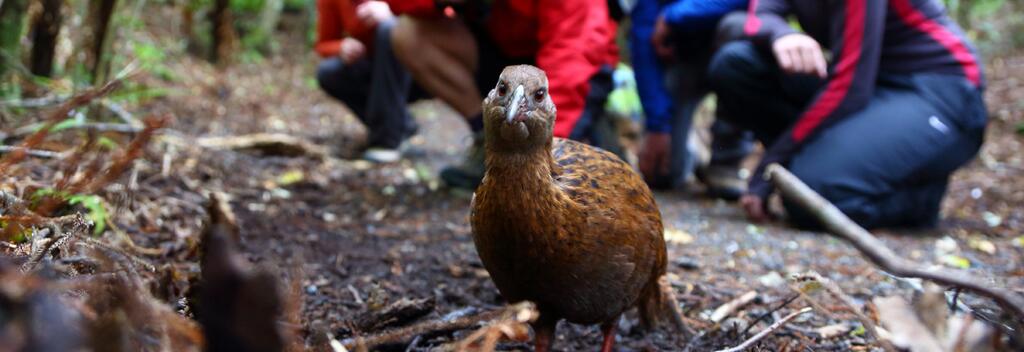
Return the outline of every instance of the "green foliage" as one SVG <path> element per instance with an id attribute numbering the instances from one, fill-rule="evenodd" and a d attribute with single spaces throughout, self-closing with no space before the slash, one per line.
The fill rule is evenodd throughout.
<path id="1" fill-rule="evenodd" d="M 164 50 L 150 43 L 134 43 L 132 48 L 134 56 L 138 61 L 142 69 L 149 71 L 158 77 L 166 81 L 175 81 L 175 75 L 165 63 L 166 57 Z"/>
<path id="2" fill-rule="evenodd" d="M 52 197 L 66 201 L 70 205 L 80 205 L 86 209 L 86 217 L 94 223 L 93 235 L 97 236 L 101 234 L 105 231 L 108 214 L 103 203 L 103 199 L 97 195 L 79 194 L 68 194 L 67 192 L 59 191 L 49 188 L 42 188 L 33 193 L 32 198 L 35 202 L 47 197 Z"/>
<path id="3" fill-rule="evenodd" d="M 1024 122 L 1018 122 L 1015 128 L 1017 134 L 1020 135 L 1024 136 Z"/>
<path id="4" fill-rule="evenodd" d="M 92 221 L 94 225 L 93 234 L 98 236 L 104 232 L 108 216 L 101 197 L 94 195 L 72 195 L 67 198 L 68 203 L 72 205 L 81 204 L 87 211 L 86 217 Z"/>
<path id="5" fill-rule="evenodd" d="M 1024 4 L 1018 1 L 996 0 L 943 0 L 950 14 L 963 28 L 983 53 L 990 54 L 996 54 L 1015 49 L 1024 45 L 1024 17 L 1019 12 Z"/>

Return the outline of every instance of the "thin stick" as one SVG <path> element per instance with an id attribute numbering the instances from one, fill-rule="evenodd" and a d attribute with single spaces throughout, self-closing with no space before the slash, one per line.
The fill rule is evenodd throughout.
<path id="1" fill-rule="evenodd" d="M 774 313 L 779 310 L 786 306 L 801 296 L 801 294 L 797 293 L 786 299 L 782 303 L 778 305 L 773 309 L 761 315 L 748 325 L 741 334 L 741 335 L 745 334 L 758 323 Z"/>
<path id="2" fill-rule="evenodd" d="M 806 307 L 796 312 L 791 313 L 745 341 L 739 345 L 731 348 L 715 351 L 718 352 L 737 352 L 742 351 L 750 347 L 755 343 L 787 323 L 791 320 L 798 316 L 813 310 L 811 307 Z"/>
<path id="3" fill-rule="evenodd" d="M 83 122 L 64 126 L 62 130 L 83 130 L 101 133 L 107 132 L 124 133 L 140 133 L 144 128 L 122 123 Z M 25 136 L 34 133 L 46 125 L 42 123 L 35 123 L 19 128 L 10 134 L 7 138 L 16 138 Z"/>
<path id="4" fill-rule="evenodd" d="M 751 302 L 756 299 L 758 295 L 756 291 L 750 291 L 720 306 L 710 315 L 709 320 L 716 323 L 720 322 L 732 314 L 739 309 L 747 305 Z"/>
<path id="5" fill-rule="evenodd" d="M 0 154 L 10 153 L 17 151 L 24 151 L 27 156 L 38 158 L 47 159 L 59 159 L 63 158 L 65 154 L 58 152 L 34 149 L 29 149 L 21 147 L 13 146 L 0 146 Z"/>
<path id="6" fill-rule="evenodd" d="M 847 240 L 867 258 L 882 269 L 896 276 L 921 278 L 950 286 L 959 287 L 993 299 L 1005 310 L 1016 316 L 1019 321 L 1024 321 L 1024 298 L 1012 292 L 994 287 L 959 274 L 941 269 L 925 270 L 898 256 L 882 242 L 866 230 L 851 220 L 832 204 L 818 194 L 783 167 L 777 164 L 768 165 L 765 176 L 779 189 L 784 197 L 799 204 L 806 210 L 815 215 L 829 232 Z"/>
<path id="7" fill-rule="evenodd" d="M 341 341 L 342 345 L 351 350 L 359 346 L 365 346 L 368 350 L 372 350 L 377 346 L 393 344 L 406 344 L 417 336 L 447 331 L 453 331 L 471 328 L 483 322 L 498 318 L 510 313 L 514 314 L 525 309 L 534 309 L 531 303 L 519 303 L 505 308 L 473 315 L 448 320 L 444 319 L 428 321 L 403 328 L 388 331 L 375 335 L 368 336 L 364 338 L 360 337 L 349 338 Z"/>

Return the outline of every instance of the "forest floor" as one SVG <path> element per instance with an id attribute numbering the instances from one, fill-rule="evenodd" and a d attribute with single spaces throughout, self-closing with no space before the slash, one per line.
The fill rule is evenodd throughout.
<path id="1" fill-rule="evenodd" d="M 411 107 L 421 128 L 413 143 L 423 153 L 402 162 L 380 165 L 352 159 L 362 142 L 363 128 L 345 107 L 320 92 L 313 80 L 317 59 L 300 45 L 285 45 L 279 53 L 260 61 L 219 69 L 188 55 L 170 55 L 165 62 L 171 77 L 144 74 L 132 80 L 169 93 L 133 108 L 134 115 L 167 114 L 174 120 L 138 162 L 130 201 L 113 201 L 115 191 L 100 193 L 118 206 L 111 210 L 111 224 L 132 238 L 138 246 L 157 250 L 144 258 L 166 270 L 195 274 L 198 263 L 189 253 L 201 230 L 208 192 L 223 192 L 240 220 L 242 253 L 257 266 L 277 273 L 283 281 L 302 285 L 289 299 L 301 301 L 301 334 L 307 346 L 322 349 L 324 332 L 342 338 L 350 336 L 346 321 L 366 310 L 368 300 L 435 298 L 437 308 L 423 319 L 433 319 L 464 308 L 491 309 L 506 305 L 492 285 L 475 252 L 468 223 L 470 194 L 445 189 L 434 176 L 441 166 L 457 161 L 470 138 L 454 112 L 434 100 L 418 102 Z M 850 245 L 826 234 L 800 231 L 779 224 L 751 225 L 735 205 L 703 197 L 698 187 L 686 192 L 661 192 L 656 195 L 665 223 L 673 285 L 694 330 L 711 330 L 706 313 L 752 290 L 758 298 L 735 313 L 739 323 L 752 321 L 795 294 L 786 277 L 812 270 L 833 281 L 859 305 L 881 296 L 900 295 L 910 299 L 915 289 L 878 271 Z M 992 121 L 980 156 L 954 175 L 945 202 L 941 227 L 925 231 L 887 230 L 876 233 L 891 249 L 919 264 L 964 270 L 988 283 L 1024 293 L 1024 165 L 1022 125 L 1024 121 L 1024 54 L 989 59 L 987 99 Z M 760 342 L 761 350 L 835 350 L 868 349 L 873 340 L 863 333 L 855 316 L 834 299 L 820 298 L 831 311 L 804 315 Z M 197 138 L 248 134 L 262 132 L 285 133 L 331 148 L 331 158 L 271 156 L 198 146 Z M 689 339 L 664 333 L 640 334 L 634 313 L 619 327 L 619 350 L 680 350 Z M 598 327 L 561 324 L 556 350 L 594 350 L 601 343 Z M 743 329 L 725 326 L 689 343 L 695 351 L 733 346 L 768 325 L 762 322 L 744 334 Z M 58 171 L 53 161 L 30 159 L 23 162 L 42 180 Z M 424 350 L 465 335 L 461 332 L 420 339 L 409 350 Z M 809 303 L 798 299 L 773 315 L 768 323 Z M 822 337 L 815 329 L 839 323 L 845 326 L 838 335 Z M 187 290 L 187 279 L 163 298 L 177 303 L 175 295 Z M 2 250 L 12 256 L 23 256 L 26 250 L 10 247 Z M 509 343 L 500 348 L 527 349 L 529 344 Z M 281 41 L 304 43 L 298 36 Z"/>

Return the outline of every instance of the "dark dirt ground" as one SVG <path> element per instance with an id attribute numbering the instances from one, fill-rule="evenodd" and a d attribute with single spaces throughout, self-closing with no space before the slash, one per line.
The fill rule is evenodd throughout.
<path id="1" fill-rule="evenodd" d="M 347 110 L 321 93 L 312 81 L 316 60 L 302 45 L 298 35 L 283 38 L 282 52 L 259 62 L 217 69 L 194 57 L 172 54 L 166 63 L 175 76 L 169 81 L 145 74 L 135 79 L 141 84 L 169 89 L 170 94 L 133 107 L 134 114 L 167 113 L 175 120 L 137 163 L 137 185 L 128 200 L 116 200 L 114 189 L 101 192 L 115 207 L 112 223 L 142 247 L 159 249 L 145 258 L 169 270 L 195 274 L 197 264 L 186 252 L 196 241 L 206 211 L 202 207 L 207 191 L 225 192 L 240 220 L 243 251 L 252 262 L 280 274 L 284 282 L 301 282 L 301 319 L 301 336 L 311 348 L 324 349 L 320 335 L 328 331 L 340 338 L 347 337 L 345 321 L 362 311 L 371 295 L 390 299 L 435 297 L 438 306 L 428 319 L 468 307 L 487 309 L 504 305 L 475 254 L 467 220 L 470 195 L 441 188 L 434 175 L 440 166 L 457 160 L 469 137 L 458 117 L 440 103 L 425 100 L 412 106 L 422 131 L 413 141 L 423 155 L 394 164 L 379 165 L 343 158 L 357 154 L 363 129 Z M 664 192 L 657 195 L 666 227 L 673 284 L 695 331 L 711 327 L 701 315 L 750 290 L 757 291 L 760 299 L 735 314 L 749 322 L 794 293 L 782 277 L 813 270 L 832 280 L 860 304 L 880 295 L 897 294 L 909 297 L 913 290 L 875 269 L 847 244 L 825 234 L 797 231 L 779 224 L 757 226 L 747 223 L 735 205 L 702 197 L 697 189 L 687 192 Z M 877 232 L 893 250 L 922 265 L 950 266 L 951 258 L 968 260 L 970 275 L 1024 294 L 1024 162 L 1020 152 L 1024 138 L 1018 131 L 1024 120 L 1024 55 L 1008 55 L 988 62 L 988 100 L 992 118 L 986 145 L 977 159 L 955 175 L 943 208 L 944 220 L 940 228 L 924 231 L 889 230 Z M 807 314 L 762 341 L 758 350 L 866 350 L 875 346 L 862 334 L 851 333 L 820 339 L 810 330 L 835 323 L 859 324 L 850 312 L 839 308 L 830 313 Z M 194 138 L 237 135 L 256 132 L 275 132 L 299 136 L 333 149 L 335 158 L 280 157 L 198 147 Z M 619 350 L 680 350 L 688 340 L 660 333 L 645 335 L 637 331 L 633 314 L 620 325 Z M 600 343 L 598 328 L 561 324 L 556 345 L 559 350 L 595 350 Z M 725 328 L 690 345 L 697 351 L 732 346 L 750 335 Z M 28 160 L 38 172 L 5 182 L 14 184 L 48 178 L 54 172 L 47 162 Z M 175 303 L 189 283 L 179 279 L 167 289 L 165 299 Z M 411 350 L 426 350 L 453 337 L 443 336 L 419 341 Z M 777 313 L 779 317 L 807 305 L 799 299 Z M 522 344 L 506 344 L 504 348 L 529 348 Z M 3 249 L 15 257 L 24 251 Z M 171 41 L 157 36 L 157 44 Z M 824 300 L 830 308 L 839 303 Z"/>

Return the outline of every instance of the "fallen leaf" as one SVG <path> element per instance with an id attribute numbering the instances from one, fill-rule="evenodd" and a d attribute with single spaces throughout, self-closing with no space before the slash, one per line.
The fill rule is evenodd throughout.
<path id="1" fill-rule="evenodd" d="M 908 302 L 898 295 L 888 297 L 876 297 L 872 301 L 878 309 L 879 321 L 891 334 L 891 341 L 895 346 L 915 352 L 922 351 L 943 351 L 941 345 L 937 339 L 921 321 Z"/>
<path id="2" fill-rule="evenodd" d="M 956 268 L 963 269 L 967 269 L 971 267 L 971 262 L 967 259 L 956 255 L 948 254 L 940 257 L 940 262 L 945 265 Z"/>
<path id="3" fill-rule="evenodd" d="M 687 232 L 679 229 L 666 229 L 664 235 L 665 241 L 682 244 L 688 244 L 694 242 L 694 237 Z"/>
<path id="4" fill-rule="evenodd" d="M 750 235 L 754 235 L 761 234 L 764 232 L 763 231 L 759 226 L 751 224 L 746 225 L 746 232 Z"/>
<path id="5" fill-rule="evenodd" d="M 276 183 L 282 186 L 285 186 L 299 182 L 303 180 L 305 176 L 302 170 L 289 170 L 282 174 L 278 177 Z"/>
<path id="6" fill-rule="evenodd" d="M 996 246 L 992 242 L 980 237 L 981 236 L 976 236 L 969 239 L 968 243 L 969 247 L 979 251 L 993 256 L 996 252 Z"/>
<path id="7" fill-rule="evenodd" d="M 773 271 L 769 273 L 758 277 L 758 281 L 763 285 L 767 287 L 774 287 L 779 286 L 786 283 L 786 281 L 777 271 Z"/>
<path id="8" fill-rule="evenodd" d="M 838 323 L 817 328 L 815 331 L 822 339 L 829 339 L 833 337 L 838 336 L 847 332 L 850 331 L 850 326 L 845 323 Z"/>

